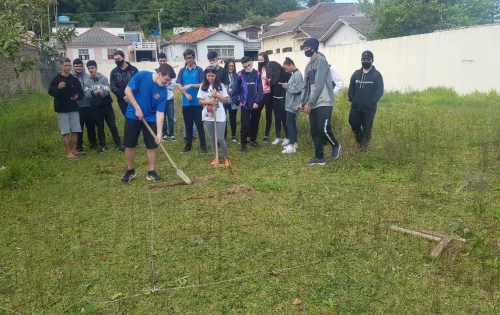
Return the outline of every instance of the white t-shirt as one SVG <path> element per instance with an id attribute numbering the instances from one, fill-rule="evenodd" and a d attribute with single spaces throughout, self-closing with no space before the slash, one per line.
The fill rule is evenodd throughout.
<path id="1" fill-rule="evenodd" d="M 223 103 L 218 100 L 217 105 L 216 118 L 217 122 L 225 122 L 226 120 L 226 116 L 224 108 Z M 208 102 L 211 98 L 212 86 L 210 86 L 207 92 L 201 90 L 201 86 L 198 92 L 197 98 L 202 99 Z M 204 108 L 202 112 L 202 120 L 205 121 L 214 121 L 213 114 L 214 113 L 208 113 L 207 108 L 204 104 Z M 228 97 L 228 94 L 226 89 L 224 85 L 221 84 L 222 91 L 218 92 L 220 94 L 224 97 Z M 215 107 L 214 105 L 214 109 L 215 111 Z"/>

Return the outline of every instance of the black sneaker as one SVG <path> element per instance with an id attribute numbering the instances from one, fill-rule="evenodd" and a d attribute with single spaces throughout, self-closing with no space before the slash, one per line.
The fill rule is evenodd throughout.
<path id="1" fill-rule="evenodd" d="M 242 145 L 240 151 L 243 153 L 247 153 L 247 149 L 246 145 Z"/>
<path id="2" fill-rule="evenodd" d="M 149 171 L 147 176 L 147 180 L 153 181 L 157 182 L 155 181 L 163 181 L 163 179 L 154 171 Z"/>
<path id="3" fill-rule="evenodd" d="M 182 149 L 181 153 L 186 153 L 191 151 L 191 148 L 186 146 L 185 146 L 183 150 Z"/>
<path id="4" fill-rule="evenodd" d="M 93 150 L 97 150 L 98 146 L 97 144 L 93 143 L 94 144 L 90 144 L 90 149 Z"/>
<path id="5" fill-rule="evenodd" d="M 201 153 L 208 153 L 207 147 L 201 147 L 200 149 Z"/>
<path id="6" fill-rule="evenodd" d="M 106 152 L 106 147 L 103 146 L 101 147 L 98 149 L 97 148 L 97 153 L 102 153 Z"/>
<path id="7" fill-rule="evenodd" d="M 237 140 L 235 136 L 232 137 L 232 142 L 235 143 L 237 143 Z"/>
<path id="8" fill-rule="evenodd" d="M 128 183 L 133 179 L 135 178 L 137 174 L 136 175 L 135 169 L 131 169 L 133 170 L 127 170 L 125 174 L 121 180 L 122 183 Z"/>
<path id="9" fill-rule="evenodd" d="M 256 148 L 260 147 L 260 143 L 259 145 L 256 141 L 252 141 L 251 143 L 250 141 L 250 146 L 254 148 Z"/>
<path id="10" fill-rule="evenodd" d="M 123 145 L 118 145 L 117 147 L 116 145 L 116 149 L 120 152 L 125 152 L 125 146 Z"/>

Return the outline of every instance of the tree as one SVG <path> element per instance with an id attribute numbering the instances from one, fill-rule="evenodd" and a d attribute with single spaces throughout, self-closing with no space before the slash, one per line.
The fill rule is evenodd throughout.
<path id="1" fill-rule="evenodd" d="M 388 0 L 379 0 L 372 4 L 367 0 L 363 0 L 360 7 L 374 22 L 378 26 L 373 36 L 375 39 L 395 37 L 419 34 L 432 32 L 436 30 L 448 29 L 456 27 L 485 24 L 494 22 L 494 15 L 498 13 L 497 0 Z"/>

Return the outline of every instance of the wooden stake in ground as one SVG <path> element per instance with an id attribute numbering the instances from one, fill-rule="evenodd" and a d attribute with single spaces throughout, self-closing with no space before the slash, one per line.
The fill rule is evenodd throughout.
<path id="1" fill-rule="evenodd" d="M 395 226 L 391 226 L 388 228 L 390 231 L 399 232 L 411 235 L 425 238 L 429 240 L 438 241 L 438 246 L 434 247 L 430 254 L 430 258 L 435 259 L 439 257 L 442 252 L 447 246 L 447 245 L 453 241 L 457 241 L 463 243 L 467 241 L 462 238 L 458 238 L 440 233 L 431 231 L 415 231 L 402 228 Z"/>

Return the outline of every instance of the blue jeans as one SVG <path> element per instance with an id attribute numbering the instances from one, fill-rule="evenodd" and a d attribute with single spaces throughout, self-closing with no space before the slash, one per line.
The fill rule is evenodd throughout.
<path id="1" fill-rule="evenodd" d="M 167 102 L 165 110 L 165 115 L 163 127 L 163 134 L 169 137 L 175 136 L 174 135 L 174 125 L 175 121 L 174 116 L 174 99 L 170 99 L 172 100 L 167 100 Z"/>

